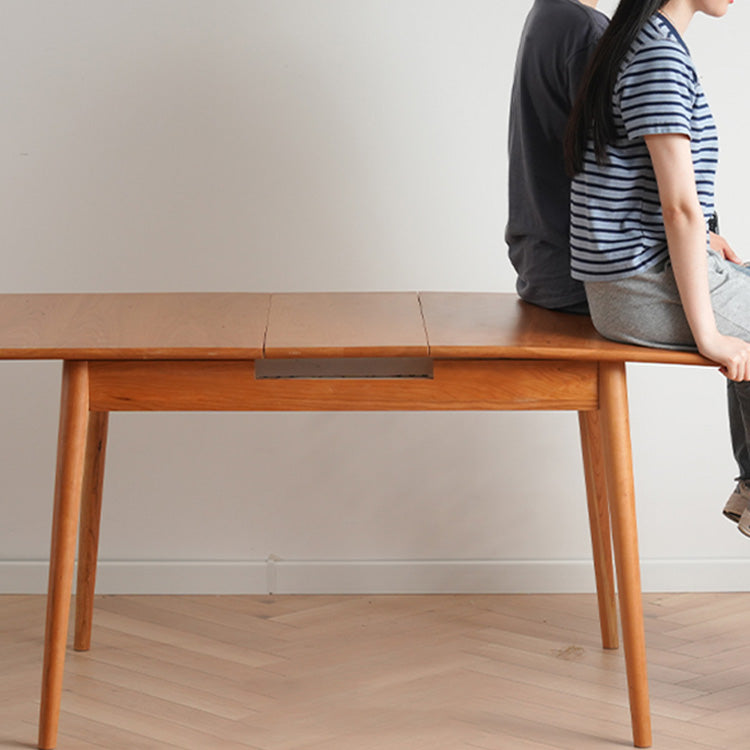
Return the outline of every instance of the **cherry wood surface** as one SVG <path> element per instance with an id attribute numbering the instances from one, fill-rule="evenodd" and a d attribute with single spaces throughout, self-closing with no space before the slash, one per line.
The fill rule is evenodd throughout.
<path id="1" fill-rule="evenodd" d="M 75 552 L 82 492 L 85 482 L 84 471 L 89 413 L 87 362 L 66 362 L 63 371 L 56 477 L 54 499 L 44 648 L 42 690 L 40 703 L 39 748 L 45 750 L 55 747 L 61 702 L 68 623 L 71 600 Z"/>
<path id="2" fill-rule="evenodd" d="M 419 294 L 428 336 L 431 356 L 435 358 L 530 358 L 644 362 L 701 365 L 716 365 L 696 353 L 675 351 L 622 344 L 605 339 L 596 332 L 588 316 L 552 312 L 521 301 L 514 294 L 492 293 L 429 292 Z"/>
<path id="3" fill-rule="evenodd" d="M 430 357 L 436 359 L 554 359 L 647 362 L 712 365 L 698 354 L 619 344 L 597 335 L 588 317 L 553 313 L 522 302 L 513 294 L 445 292 L 409 293 L 275 293 L 196 293 L 72 294 L 0 294 L 0 359 L 163 359 L 218 359 L 382 357 Z"/>
<path id="4" fill-rule="evenodd" d="M 155 361 L 127 362 L 91 362 L 89 366 L 91 409 L 101 411 L 305 411 L 524 410 L 594 410 L 598 406 L 597 365 L 591 362 L 488 360 L 435 361 L 433 377 L 397 378 L 371 378 L 255 379 L 253 362 Z"/>
<path id="5" fill-rule="evenodd" d="M 612 551 L 610 517 L 606 481 L 606 471 L 601 436 L 600 411 L 579 411 L 579 422 L 591 537 L 602 643 L 604 649 L 615 649 L 619 646 L 614 575 L 612 564 Z"/>
<path id="6" fill-rule="evenodd" d="M 269 294 L 235 293 L 107 293 L 103 294 L 0 294 L 0 359 L 182 359 L 186 358 L 219 359 L 252 359 L 261 357 L 270 299 Z"/>
<path id="7" fill-rule="evenodd" d="M 629 419 L 626 373 L 624 363 L 601 362 L 599 375 L 601 432 L 607 490 L 611 517 L 612 549 L 614 554 L 622 633 L 622 640 L 625 657 L 634 747 L 651 747 L 652 737 L 645 637 L 641 588 L 637 526 Z"/>
<path id="8" fill-rule="evenodd" d="M 85 458 L 81 496 L 81 505 L 79 529 L 79 548 L 75 604 L 76 608 L 75 649 L 84 651 L 90 648 L 91 633 L 101 515 L 105 462 L 109 417 L 108 412 L 90 411 L 89 416 Z"/>
<path id="9" fill-rule="evenodd" d="M 427 339 L 417 293 L 340 293 L 274 294 L 272 298 L 264 354 L 268 358 L 382 357 L 416 357 L 429 355 Z"/>

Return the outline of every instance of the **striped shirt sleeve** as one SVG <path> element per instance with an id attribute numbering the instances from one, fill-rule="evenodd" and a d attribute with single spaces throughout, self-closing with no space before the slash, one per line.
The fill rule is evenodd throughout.
<path id="1" fill-rule="evenodd" d="M 620 111 L 627 136 L 631 140 L 647 135 L 675 133 L 691 136 L 691 120 L 696 98 L 696 83 L 694 71 L 677 45 L 662 44 L 643 49 L 624 69 L 615 91 L 615 101 Z"/>

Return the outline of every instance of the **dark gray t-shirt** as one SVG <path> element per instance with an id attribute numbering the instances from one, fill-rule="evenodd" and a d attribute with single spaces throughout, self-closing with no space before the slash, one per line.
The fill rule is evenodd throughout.
<path id="1" fill-rule="evenodd" d="M 518 274 L 516 289 L 523 299 L 545 307 L 555 308 L 578 304 L 586 300 L 583 285 L 570 276 L 569 222 L 571 181 L 564 169 L 563 140 L 568 118 L 586 63 L 608 23 L 607 16 L 575 0 L 535 0 L 524 27 L 517 56 L 510 111 L 509 144 L 509 216 L 506 233 L 510 259 Z"/>

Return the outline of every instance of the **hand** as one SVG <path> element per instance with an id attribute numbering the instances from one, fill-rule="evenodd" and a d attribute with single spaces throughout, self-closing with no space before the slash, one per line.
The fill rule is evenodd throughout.
<path id="1" fill-rule="evenodd" d="M 741 265 L 743 261 L 736 254 L 732 249 L 727 241 L 721 236 L 712 232 L 709 232 L 709 244 L 711 249 L 725 259 L 730 262 Z"/>
<path id="2" fill-rule="evenodd" d="M 725 336 L 718 333 L 707 341 L 699 344 L 699 350 L 702 355 L 720 364 L 720 370 L 729 380 L 738 381 L 750 381 L 750 343 L 734 337 Z"/>

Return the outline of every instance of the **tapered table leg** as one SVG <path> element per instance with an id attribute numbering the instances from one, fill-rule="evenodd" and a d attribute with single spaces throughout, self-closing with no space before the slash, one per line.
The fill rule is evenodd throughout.
<path id="1" fill-rule="evenodd" d="M 104 473 L 109 414 L 105 412 L 89 412 L 80 522 L 78 564 L 76 592 L 76 607 L 74 649 L 81 651 L 90 649 L 97 561 Z"/>
<path id="2" fill-rule="evenodd" d="M 619 640 L 618 636 L 617 613 L 611 540 L 610 521 L 599 413 L 595 411 L 583 412 L 579 413 L 579 421 L 587 496 L 589 520 L 595 573 L 602 644 L 604 649 L 617 649 Z"/>
<path id="3" fill-rule="evenodd" d="M 84 468 L 88 413 L 88 366 L 86 362 L 65 362 L 63 367 L 62 390 L 49 577 L 38 748 L 47 750 L 56 746 L 69 616 L 76 543 Z"/>
<path id="4" fill-rule="evenodd" d="M 625 363 L 600 362 L 600 408 L 606 472 L 619 596 L 624 651 L 625 655 L 634 743 L 635 747 L 650 747 L 652 742 L 640 573 L 629 423 Z"/>

